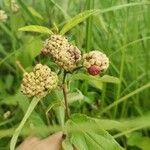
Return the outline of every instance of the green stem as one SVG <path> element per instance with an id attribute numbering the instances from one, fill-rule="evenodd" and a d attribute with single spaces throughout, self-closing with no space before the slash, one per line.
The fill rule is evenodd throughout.
<path id="1" fill-rule="evenodd" d="M 117 88 L 117 93 L 115 102 L 116 100 L 117 102 L 120 96 L 121 89 L 123 77 L 124 66 L 125 62 L 125 53 L 123 49 L 122 54 L 122 58 L 121 56 L 122 59 L 121 60 L 120 73 L 120 77 L 119 75 L 120 82 Z M 113 116 L 115 119 L 118 109 L 118 105 L 116 105 L 114 111 L 114 116 Z"/>
<path id="2" fill-rule="evenodd" d="M 67 73 L 68 72 L 64 71 L 63 82 L 63 86 L 62 84 L 63 88 L 62 86 L 63 90 L 63 92 L 64 98 L 65 106 L 66 116 L 68 120 L 70 117 L 69 109 L 67 95 L 67 88 L 66 79 Z"/>
<path id="3" fill-rule="evenodd" d="M 100 106 L 100 108 L 102 111 L 105 105 L 105 101 L 106 89 L 106 83 L 103 83 L 102 94 Z"/>

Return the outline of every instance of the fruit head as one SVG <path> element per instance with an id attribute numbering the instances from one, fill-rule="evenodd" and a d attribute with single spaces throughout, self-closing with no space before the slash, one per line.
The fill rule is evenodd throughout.
<path id="1" fill-rule="evenodd" d="M 77 63 L 81 60 L 81 53 L 79 49 L 75 46 L 69 43 L 67 39 L 64 37 L 60 35 L 51 35 L 51 37 L 44 42 L 44 46 L 42 50 L 42 53 L 48 55 L 54 59 L 55 63 L 56 63 L 61 67 L 67 71 L 71 71 L 70 72 L 77 67 Z"/>
<path id="2" fill-rule="evenodd" d="M 88 69 L 89 74 L 94 76 L 100 74 L 101 70 L 99 66 L 98 65 L 94 65 L 89 68 Z"/>
<path id="3" fill-rule="evenodd" d="M 57 87 L 58 79 L 58 77 L 56 73 L 51 71 L 51 70 L 48 66 L 40 64 L 37 64 L 34 68 L 32 72 L 26 73 L 28 72 L 24 73 L 24 74 L 21 86 L 21 90 L 23 94 L 27 95 L 29 97 L 33 97 L 33 96 L 37 97 L 41 97 L 41 98 L 45 96 L 53 89 Z"/>
<path id="4" fill-rule="evenodd" d="M 107 70 L 107 69 L 109 65 L 109 60 L 107 56 L 103 53 L 99 51 L 95 50 L 96 51 L 92 51 L 88 53 L 85 53 L 83 56 L 83 65 L 86 69 L 87 67 L 88 72 L 92 75 L 96 75 L 99 74 L 104 71 Z"/>

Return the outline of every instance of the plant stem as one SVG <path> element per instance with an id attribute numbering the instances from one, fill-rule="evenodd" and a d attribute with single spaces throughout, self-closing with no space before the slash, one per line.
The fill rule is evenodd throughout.
<path id="1" fill-rule="evenodd" d="M 65 71 L 64 70 L 63 82 L 63 86 L 62 84 L 64 98 L 65 106 L 66 116 L 68 120 L 70 117 L 69 109 L 68 105 L 67 92 L 67 85 L 65 81 L 66 81 L 67 72 Z"/>
<path id="2" fill-rule="evenodd" d="M 103 83 L 102 92 L 101 102 L 100 104 L 100 108 L 102 111 L 105 105 L 105 101 L 106 91 L 106 83 Z"/>
<path id="3" fill-rule="evenodd" d="M 16 61 L 16 64 L 20 70 L 24 73 L 26 72 L 22 65 L 21 65 L 20 61 Z"/>

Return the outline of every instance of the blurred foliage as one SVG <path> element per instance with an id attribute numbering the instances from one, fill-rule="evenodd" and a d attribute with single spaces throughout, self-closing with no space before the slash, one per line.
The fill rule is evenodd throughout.
<path id="1" fill-rule="evenodd" d="M 71 113 L 81 113 L 98 119 L 97 125 L 87 123 L 87 130 L 93 130 L 92 125 L 95 129 L 108 130 L 110 134 L 107 138 L 114 136 L 124 149 L 146 150 L 150 147 L 149 128 L 150 116 L 148 115 L 150 106 L 150 91 L 149 93 L 150 85 L 149 79 L 150 71 L 149 60 L 150 34 L 149 30 L 150 24 L 149 13 L 150 15 L 150 2 L 137 0 L 100 0 L 63 0 L 63 2 L 60 0 L 15 0 L 19 7 L 17 12 L 12 11 L 10 0 L 0 0 L 0 9 L 4 10 L 8 16 L 7 22 L 0 22 L 0 149 L 5 150 L 9 149 L 10 140 L 15 128 L 19 125 L 30 104 L 30 100 L 20 93 L 20 85 L 22 77 L 22 73 L 16 65 L 16 61 L 20 61 L 23 66 L 27 71 L 31 70 L 32 66 L 39 62 L 45 63 L 51 66 L 54 70 L 58 72 L 58 67 L 46 58 L 39 54 L 42 47 L 42 43 L 49 35 L 46 33 L 56 32 L 60 32 L 68 37 L 70 41 L 78 46 L 82 52 L 86 52 L 95 49 L 101 50 L 109 56 L 110 62 L 110 66 L 108 70 L 105 74 L 109 74 L 101 77 L 92 77 L 85 73 L 85 69 L 68 76 L 69 91 L 68 96 Z M 64 129 L 66 131 L 67 126 L 64 122 L 64 109 L 62 93 L 56 90 L 51 93 L 39 103 L 25 124 L 18 141 L 18 144 L 33 131 L 33 133 L 44 137 L 51 133 Z M 81 143 L 79 131 L 74 136 L 71 142 L 77 145 L 81 148 L 84 143 Z M 96 131 L 91 131 L 90 135 L 97 139 L 99 136 Z M 85 120 L 80 118 L 84 117 L 79 115 L 78 126 L 75 130 L 79 130 L 81 121 Z M 65 147 L 69 145 L 70 141 L 67 138 L 63 145 Z M 35 32 L 20 32 L 23 31 L 37 31 Z M 49 124 L 54 125 L 49 128 Z"/>

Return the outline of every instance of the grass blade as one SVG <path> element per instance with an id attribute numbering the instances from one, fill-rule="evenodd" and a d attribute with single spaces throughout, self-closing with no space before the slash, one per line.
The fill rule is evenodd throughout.
<path id="1" fill-rule="evenodd" d="M 66 19 L 69 19 L 71 17 L 66 13 L 67 12 L 63 10 L 60 5 L 55 2 L 54 0 L 50 0 L 62 13 Z"/>
<path id="2" fill-rule="evenodd" d="M 100 114 L 102 114 L 109 110 L 120 103 L 126 100 L 132 96 L 138 93 L 143 91 L 144 90 L 148 88 L 150 88 L 150 83 L 147 84 L 139 88 L 132 92 L 121 98 L 117 101 L 114 102 L 104 109 Z"/>
<path id="3" fill-rule="evenodd" d="M 22 0 L 17 0 L 19 4 L 28 17 L 34 22 L 32 23 L 39 24 L 39 22 L 37 20 L 30 11 L 26 5 Z"/>

